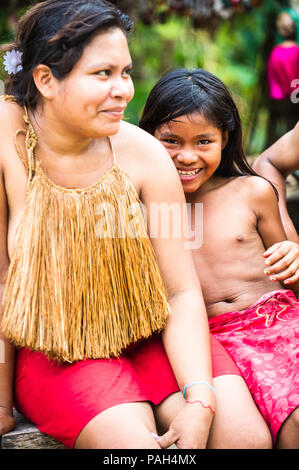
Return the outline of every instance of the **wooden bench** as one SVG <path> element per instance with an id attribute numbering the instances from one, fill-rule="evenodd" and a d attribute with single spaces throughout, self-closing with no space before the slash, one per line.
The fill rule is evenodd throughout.
<path id="1" fill-rule="evenodd" d="M 39 431 L 33 424 L 29 422 L 21 415 L 14 410 L 14 415 L 16 420 L 16 424 L 15 429 L 3 435 L 2 438 L 0 436 L 1 441 L 0 448 L 3 449 L 66 449 L 62 444 L 51 437 Z"/>

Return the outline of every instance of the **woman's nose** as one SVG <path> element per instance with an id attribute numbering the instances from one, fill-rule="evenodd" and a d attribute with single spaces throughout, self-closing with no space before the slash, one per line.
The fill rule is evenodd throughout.
<path id="1" fill-rule="evenodd" d="M 116 79 L 113 81 L 111 88 L 111 93 L 112 97 L 127 98 L 131 96 L 132 92 L 133 85 L 132 84 L 131 79 L 125 79 L 121 77 L 122 78 Z"/>

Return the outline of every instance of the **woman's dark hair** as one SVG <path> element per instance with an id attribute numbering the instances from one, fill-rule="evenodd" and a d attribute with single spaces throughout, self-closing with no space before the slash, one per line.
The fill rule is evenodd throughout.
<path id="1" fill-rule="evenodd" d="M 227 130 L 229 134 L 228 142 L 222 153 L 221 163 L 214 174 L 227 177 L 245 175 L 257 175 L 246 160 L 242 142 L 242 128 L 239 113 L 230 93 L 222 81 L 208 71 L 201 69 L 190 70 L 186 69 L 178 69 L 168 73 L 160 79 L 150 92 L 140 121 L 139 126 L 153 135 L 156 129 L 163 124 L 183 115 L 190 115 L 194 113 L 200 113 L 223 132 Z"/>
<path id="2" fill-rule="evenodd" d="M 36 106 L 39 95 L 32 76 L 34 68 L 40 64 L 47 65 L 59 81 L 69 74 L 82 55 L 84 49 L 97 33 L 106 31 L 110 28 L 120 28 L 127 36 L 133 24 L 127 16 L 107 1 L 101 0 L 47 0 L 32 7 L 20 20 L 16 38 L 16 43 L 12 46 L 22 52 L 22 70 L 7 80 L 6 87 L 7 93 L 14 95 L 20 105 L 25 105 L 33 110 Z"/>

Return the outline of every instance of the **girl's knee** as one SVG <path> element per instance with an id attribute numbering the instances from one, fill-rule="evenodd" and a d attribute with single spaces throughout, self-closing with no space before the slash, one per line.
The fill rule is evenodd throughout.
<path id="1" fill-rule="evenodd" d="M 247 432 L 244 438 L 244 448 L 249 449 L 272 449 L 273 445 L 272 439 L 270 431 L 266 423 L 264 425 L 254 426 L 247 428 Z"/>
<path id="2" fill-rule="evenodd" d="M 238 424 L 234 423 L 235 424 L 231 427 L 228 422 L 227 425 L 212 429 L 208 445 L 209 448 L 216 449 L 270 449 L 273 447 L 271 434 L 268 427 L 264 421 L 244 417 L 246 418 L 238 422 Z"/>

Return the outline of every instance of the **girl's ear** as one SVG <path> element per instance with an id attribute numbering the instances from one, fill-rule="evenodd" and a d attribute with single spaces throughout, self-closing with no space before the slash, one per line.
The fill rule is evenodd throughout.
<path id="1" fill-rule="evenodd" d="M 222 151 L 225 148 L 228 142 L 229 138 L 229 134 L 228 130 L 226 130 L 223 132 L 222 143 Z"/>
<path id="2" fill-rule="evenodd" d="M 51 100 L 55 91 L 56 80 L 52 73 L 52 72 L 48 66 L 40 64 L 33 70 L 33 79 L 38 90 L 42 96 L 46 99 Z"/>

